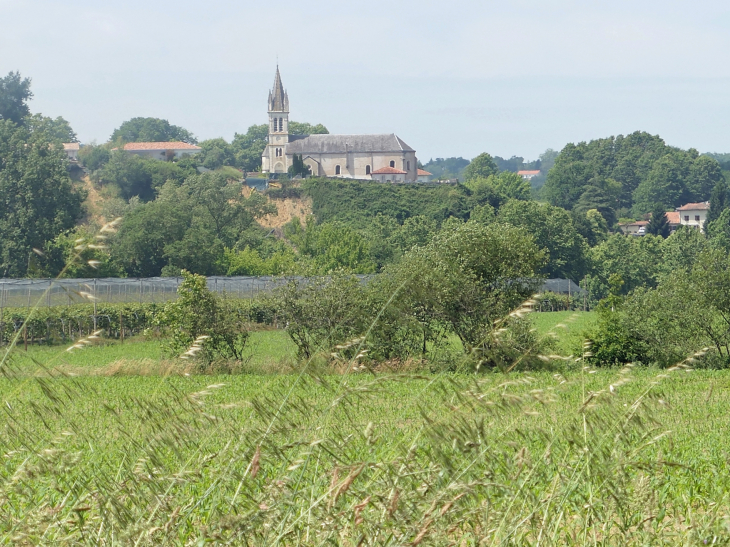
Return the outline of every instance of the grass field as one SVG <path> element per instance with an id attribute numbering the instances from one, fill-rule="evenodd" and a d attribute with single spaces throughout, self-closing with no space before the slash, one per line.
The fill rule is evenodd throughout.
<path id="1" fill-rule="evenodd" d="M 21 374 L 0 379 L 3 417 L 0 450 L 0 544 L 177 545 L 681 545 L 729 544 L 730 540 L 730 435 L 730 373 L 719 371 L 691 371 L 682 367 L 672 371 L 645 369 L 578 370 L 563 374 L 410 375 L 324 374 L 302 368 L 290 374 L 251 374 L 216 376 L 62 376 Z M 123 359 L 160 359 L 152 341 L 85 349 L 61 358 L 68 368 L 96 370 Z M 282 332 L 268 331 L 255 334 L 262 364 L 293 358 L 293 348 Z M 570 314 L 534 314 L 535 325 L 542 334 L 569 320 Z M 559 343 L 566 344 L 595 318 L 581 314 L 569 322 Z M 35 348 L 28 353 L 39 359 L 59 352 Z M 19 356 L 24 371 L 33 366 L 28 356 Z"/>

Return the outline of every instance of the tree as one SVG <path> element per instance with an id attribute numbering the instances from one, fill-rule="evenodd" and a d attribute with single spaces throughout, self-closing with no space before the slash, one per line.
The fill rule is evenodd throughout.
<path id="1" fill-rule="evenodd" d="M 388 340 L 402 338 L 401 325 L 421 325 L 416 331 L 418 346 L 424 351 L 428 341 L 438 339 L 445 329 L 456 334 L 467 349 L 481 345 L 491 331 L 494 320 L 507 314 L 532 294 L 536 286 L 530 281 L 535 279 L 545 259 L 545 253 L 539 250 L 529 235 L 519 228 L 497 224 L 486 225 L 472 221 L 464 223 L 455 221 L 449 223 L 425 246 L 412 248 L 397 265 L 389 266 L 382 275 L 368 286 L 371 297 L 377 303 L 373 309 L 385 309 L 390 319 L 389 323 L 375 326 L 374 335 L 380 339 L 378 344 L 388 345 Z"/>
<path id="2" fill-rule="evenodd" d="M 65 161 L 66 157 L 61 146 L 49 140 L 45 132 L 35 133 L 28 128 L 17 126 L 9 120 L 0 122 L 0 234 L 0 277 L 22 277 L 28 273 L 29 260 L 35 248 L 41 250 L 62 232 L 73 228 L 83 211 L 84 194 L 75 188 L 67 173 Z"/>
<path id="3" fill-rule="evenodd" d="M 712 191 L 710 199 L 710 206 L 705 224 L 707 225 L 711 222 L 717 219 L 726 208 L 730 207 L 730 191 L 725 180 L 721 180 L 716 183 Z"/>
<path id="4" fill-rule="evenodd" d="M 592 301 L 597 301 L 608 296 L 611 276 L 616 275 L 623 281 L 622 294 L 626 294 L 639 287 L 655 287 L 663 270 L 662 239 L 651 235 L 647 235 L 643 237 L 628 237 L 621 234 L 613 234 L 589 251 L 590 274 L 585 277 Z"/>
<path id="5" fill-rule="evenodd" d="M 170 124 L 167 120 L 149 117 L 136 117 L 122 123 L 112 134 L 110 140 L 114 142 L 120 141 L 125 143 L 130 142 L 163 142 L 180 141 L 192 144 L 198 143 L 193 134 L 181 127 Z"/>
<path id="6" fill-rule="evenodd" d="M 683 150 L 669 146 L 659 137 L 643 132 L 636 132 L 631 134 L 566 145 L 555 160 L 555 164 L 549 172 L 542 193 L 551 204 L 571 209 L 589 185 L 597 186 L 610 196 L 614 210 L 633 207 L 637 215 L 648 212 L 656 202 L 661 202 L 668 208 L 676 206 L 678 201 L 705 200 L 712 187 L 721 177 L 721 173 L 713 159 L 700 157 L 695 149 Z M 615 197 L 611 187 L 615 184 L 619 192 Z M 609 186 L 603 181 L 613 181 Z"/>
<path id="7" fill-rule="evenodd" d="M 662 255 L 661 262 L 662 271 L 666 275 L 678 270 L 690 271 L 698 258 L 708 247 L 708 240 L 700 231 L 694 228 L 686 226 L 680 226 L 676 231 L 661 243 L 661 251 Z"/>
<path id="8" fill-rule="evenodd" d="M 498 169 L 491 155 L 487 153 L 482 153 L 472 160 L 464 170 L 464 181 L 470 181 L 479 178 L 486 178 L 497 173 Z"/>
<path id="9" fill-rule="evenodd" d="M 170 273 L 177 273 L 184 269 L 197 273 L 208 275 L 225 272 L 226 266 L 223 259 L 225 249 L 244 248 L 248 241 L 247 234 L 248 230 L 256 230 L 255 219 L 275 211 L 274 207 L 266 202 L 266 198 L 254 192 L 248 199 L 242 195 L 240 185 L 228 182 L 224 175 L 217 173 L 206 173 L 188 177 L 180 186 L 171 180 L 161 187 L 156 200 L 137 206 L 125 217 L 112 244 L 114 260 L 132 277 L 150 277 L 160 275 L 163 270 Z"/>
<path id="10" fill-rule="evenodd" d="M 641 182 L 633 194 L 633 210 L 637 216 L 650 212 L 657 203 L 661 204 L 665 210 L 680 206 L 685 194 L 686 166 L 679 156 L 672 154 L 667 154 L 654 164 L 646 179 Z"/>
<path id="11" fill-rule="evenodd" d="M 432 159 L 422 167 L 423 169 L 432 173 L 434 179 L 462 179 L 464 170 L 469 164 L 469 160 L 459 157 L 453 157 L 449 158 L 440 158 Z"/>
<path id="12" fill-rule="evenodd" d="M 24 118 L 28 116 L 30 112 L 27 102 L 34 96 L 30 89 L 32 81 L 28 78 L 23 79 L 18 71 L 10 72 L 4 78 L 0 78 L 0 120 L 8 120 L 20 125 Z"/>
<path id="13" fill-rule="evenodd" d="M 77 136 L 71 127 L 68 121 L 60 116 L 54 119 L 37 114 L 26 118 L 26 123 L 32 132 L 45 132 L 49 140 L 60 143 L 73 143 L 78 142 Z"/>
<path id="14" fill-rule="evenodd" d="M 651 218 L 646 228 L 646 233 L 652 235 L 659 236 L 665 239 L 669 237 L 671 230 L 664 206 L 660 202 L 653 207 Z"/>
<path id="15" fill-rule="evenodd" d="M 510 199 L 527 200 L 531 200 L 531 189 L 530 182 L 516 173 L 505 171 L 487 178 L 487 184 L 490 184 L 498 194 L 502 196 L 506 200 Z"/>
<path id="16" fill-rule="evenodd" d="M 590 185 L 585 190 L 575 204 L 573 210 L 580 213 L 586 213 L 590 210 L 596 210 L 602 214 L 609 226 L 613 226 L 616 222 L 615 211 L 613 205 L 608 195 L 600 188 L 596 186 Z"/>
<path id="17" fill-rule="evenodd" d="M 730 252 L 730 208 L 725 208 L 720 214 L 718 218 L 706 224 L 706 234 L 711 243 L 714 248 L 724 249 L 726 252 Z"/>
<path id="18" fill-rule="evenodd" d="M 89 171 L 93 172 L 98 170 L 108 163 L 111 158 L 111 152 L 108 146 L 102 146 L 92 143 L 84 146 L 80 149 L 78 155 L 81 162 Z"/>
<path id="19" fill-rule="evenodd" d="M 298 176 L 305 177 L 311 174 L 311 168 L 304 163 L 301 155 L 295 154 L 292 160 L 292 165 L 288 168 L 288 173 L 290 177 L 294 177 Z"/>
<path id="20" fill-rule="evenodd" d="M 320 124 L 313 125 L 305 122 L 290 121 L 288 125 L 289 134 L 296 135 L 326 134 L 330 134 L 328 130 L 324 125 Z"/>
<path id="21" fill-rule="evenodd" d="M 235 166 L 247 172 L 254 172 L 260 170 L 262 161 L 262 155 L 268 143 L 268 136 L 269 126 L 265 124 L 250 126 L 245 134 L 236 133 L 231 144 L 231 148 L 235 156 Z"/>
<path id="22" fill-rule="evenodd" d="M 201 150 L 196 156 L 196 160 L 206 168 L 214 170 L 224 166 L 232 166 L 235 162 L 235 155 L 231 146 L 222 138 L 216 138 L 207 140 L 200 143 Z"/>
<path id="23" fill-rule="evenodd" d="M 375 265 L 371 258 L 367 240 L 361 235 L 349 227 L 339 223 L 326 223 L 319 225 L 310 220 L 307 225 L 302 237 L 295 241 L 298 245 L 301 253 L 313 259 L 319 274 L 327 274 L 339 270 L 360 274 L 373 273 L 375 269 Z"/>
<path id="24" fill-rule="evenodd" d="M 161 312 L 155 319 L 155 323 L 169 332 L 170 336 L 165 340 L 165 349 L 170 356 L 187 355 L 201 361 L 204 369 L 218 358 L 241 360 L 250 335 L 246 329 L 245 320 L 237 310 L 230 306 L 207 288 L 205 277 L 182 271 L 182 282 L 178 289 L 178 298 L 164 305 Z M 195 344 L 200 349 L 196 352 L 190 348 Z"/>
<path id="25" fill-rule="evenodd" d="M 523 229 L 533 237 L 537 246 L 546 252 L 548 259 L 546 264 L 541 273 L 548 277 L 568 278 L 579 281 L 585 274 L 587 266 L 586 257 L 588 250 L 585 240 L 580 236 L 573 224 L 570 213 L 561 208 L 530 201 L 511 200 L 500 208 L 497 217 L 497 222 L 509 224 Z"/>

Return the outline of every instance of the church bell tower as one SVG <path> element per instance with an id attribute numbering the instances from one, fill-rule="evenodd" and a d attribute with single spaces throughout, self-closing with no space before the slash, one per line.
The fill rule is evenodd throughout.
<path id="1" fill-rule="evenodd" d="M 286 146 L 289 141 L 288 123 L 289 109 L 288 95 L 284 89 L 279 70 L 277 66 L 273 89 L 269 93 L 268 103 L 269 125 L 268 144 L 263 156 L 262 171 L 272 173 L 286 173 L 289 166 L 286 155 Z"/>

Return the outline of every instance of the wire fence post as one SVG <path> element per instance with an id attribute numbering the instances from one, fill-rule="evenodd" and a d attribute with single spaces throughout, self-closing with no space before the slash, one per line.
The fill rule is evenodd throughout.
<path id="1" fill-rule="evenodd" d="M 97 280 L 98 279 L 94 278 L 93 299 L 93 327 L 95 333 L 97 330 Z"/>

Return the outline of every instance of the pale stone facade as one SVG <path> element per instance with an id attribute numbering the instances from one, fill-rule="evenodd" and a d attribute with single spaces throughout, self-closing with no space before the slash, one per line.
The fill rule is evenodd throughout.
<path id="1" fill-rule="evenodd" d="M 680 216 L 679 219 L 681 225 L 691 226 L 704 232 L 704 227 L 709 210 L 709 202 L 702 202 L 700 203 L 690 203 L 676 209 Z"/>
<path id="2" fill-rule="evenodd" d="M 418 161 L 414 150 L 394 134 L 362 135 L 289 135 L 288 129 L 289 115 L 289 102 L 288 95 L 283 87 L 278 67 L 277 68 L 273 90 L 269 94 L 268 108 L 269 116 L 269 142 L 262 156 L 262 172 L 267 173 L 286 173 L 293 160 L 294 155 L 300 155 L 314 176 L 351 178 L 367 180 L 380 179 L 372 176 L 374 172 L 386 168 L 391 168 L 405 172 L 398 182 L 418 182 Z"/>

